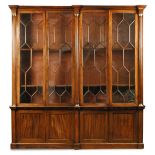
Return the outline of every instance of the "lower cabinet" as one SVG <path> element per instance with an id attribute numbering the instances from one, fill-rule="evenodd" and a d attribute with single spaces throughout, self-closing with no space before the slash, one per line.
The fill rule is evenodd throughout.
<path id="1" fill-rule="evenodd" d="M 34 110 L 12 110 L 12 118 L 17 121 L 12 121 L 13 133 L 11 148 L 74 148 L 78 149 L 83 148 L 83 149 L 96 148 L 143 148 L 142 133 L 142 118 L 143 110 L 84 110 L 80 109 L 80 110 Z M 75 113 L 78 112 L 78 120 L 75 120 Z M 76 147 L 74 146 L 76 142 Z M 78 143 L 75 141 L 78 140 Z"/>
<path id="2" fill-rule="evenodd" d="M 44 110 L 17 110 L 16 112 L 12 112 L 16 118 L 16 122 L 13 123 L 13 131 L 15 134 L 14 142 L 12 144 L 12 148 L 52 148 L 72 148 L 74 143 L 74 111 L 65 111 L 55 110 L 57 111 L 51 110 L 52 111 Z"/>

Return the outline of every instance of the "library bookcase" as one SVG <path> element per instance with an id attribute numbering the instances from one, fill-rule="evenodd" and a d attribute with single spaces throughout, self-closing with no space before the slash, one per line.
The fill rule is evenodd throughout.
<path id="1" fill-rule="evenodd" d="M 11 149 L 22 148 L 84 149 L 124 148 L 143 148 L 143 111 L 144 107 L 143 102 L 143 15 L 144 5 L 130 6 L 82 6 L 78 5 L 72 6 L 23 6 L 11 5 L 10 8 L 12 12 L 12 29 L 13 41 L 12 82 L 13 96 L 11 109 L 12 115 L 12 140 Z"/>

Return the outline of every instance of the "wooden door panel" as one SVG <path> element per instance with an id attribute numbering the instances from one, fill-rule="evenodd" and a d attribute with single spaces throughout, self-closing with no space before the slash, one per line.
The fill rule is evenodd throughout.
<path id="1" fill-rule="evenodd" d="M 47 124 L 46 137 L 46 141 L 49 142 L 73 142 L 74 134 L 73 135 L 74 129 L 74 113 L 70 111 L 48 111 L 46 116 L 47 118 Z"/>
<path id="2" fill-rule="evenodd" d="M 45 125 L 44 120 L 45 122 L 45 116 L 43 111 L 21 110 L 17 112 L 16 117 L 16 122 L 17 136 L 17 141 L 22 143 L 33 142 L 33 143 L 44 142 L 45 136 Z"/>
<path id="3" fill-rule="evenodd" d="M 81 111 L 80 114 L 80 142 L 90 142 L 88 143 L 95 142 L 106 142 L 107 140 L 107 112 L 95 111 Z"/>
<path id="4" fill-rule="evenodd" d="M 110 130 L 109 137 L 110 142 L 122 142 L 126 143 L 131 142 L 136 142 L 137 132 L 137 126 L 136 128 L 137 120 L 137 115 L 136 111 L 112 111 L 114 112 L 110 112 L 109 119 L 109 126 Z"/>

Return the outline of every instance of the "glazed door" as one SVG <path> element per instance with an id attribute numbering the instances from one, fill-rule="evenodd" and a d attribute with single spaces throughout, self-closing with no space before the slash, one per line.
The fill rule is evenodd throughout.
<path id="1" fill-rule="evenodd" d="M 138 82 L 137 80 L 138 70 L 137 65 L 138 67 L 138 47 L 137 43 L 138 43 L 137 39 L 138 37 L 136 32 L 138 32 L 137 27 L 137 14 L 133 11 L 124 11 L 120 10 L 122 11 L 113 11 L 111 15 L 112 25 L 112 44 L 111 49 L 112 53 L 111 56 L 112 80 L 112 87 L 111 100 L 113 104 L 118 105 L 118 104 L 123 105 L 125 104 L 130 105 L 136 105 L 137 101 Z"/>
<path id="2" fill-rule="evenodd" d="M 17 89 L 18 91 L 18 104 L 27 105 L 44 105 L 45 103 L 45 77 L 44 70 L 45 62 L 43 58 L 45 53 L 44 43 L 45 37 L 45 32 L 44 34 L 45 28 L 45 15 L 44 13 L 40 11 L 34 12 L 29 11 L 23 12 L 25 11 L 19 11 L 18 22 L 19 23 L 18 28 L 18 34 L 17 32 L 20 41 L 18 45 L 19 53 L 17 56 L 18 64 L 17 73 L 18 71 L 18 79 L 17 83 L 18 85 Z"/>
<path id="3" fill-rule="evenodd" d="M 105 104 L 107 104 L 108 100 L 107 85 L 107 70 L 108 68 L 107 61 L 108 41 L 107 43 L 108 37 L 108 13 L 105 11 L 89 11 L 85 12 L 82 12 L 80 16 L 80 27 L 81 31 L 80 38 L 81 42 L 80 43 L 80 92 L 80 104 L 83 106 L 91 105 L 95 106 L 99 106 Z"/>
<path id="4" fill-rule="evenodd" d="M 73 38 L 73 13 L 68 11 L 55 12 L 51 11 L 52 12 L 47 12 L 46 16 L 47 32 L 47 64 L 48 68 L 47 73 L 47 81 L 46 85 L 47 91 L 47 104 L 52 106 L 56 105 L 59 106 L 70 105 L 70 106 L 74 104 L 73 101 L 73 96 L 74 92 L 73 85 L 73 45 L 72 46 L 73 41 L 72 36 Z"/>

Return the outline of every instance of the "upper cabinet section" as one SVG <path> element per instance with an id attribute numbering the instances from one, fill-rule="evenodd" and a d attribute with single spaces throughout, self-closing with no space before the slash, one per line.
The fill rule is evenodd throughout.
<path id="1" fill-rule="evenodd" d="M 14 98 L 13 100 L 16 105 L 44 106 L 91 106 L 136 106 L 142 104 L 143 98 L 143 66 L 142 55 L 143 51 L 142 38 L 143 10 L 146 6 L 68 6 L 60 7 L 56 6 L 50 7 L 28 6 L 11 6 L 13 17 L 13 62 L 14 66 L 13 71 L 15 74 L 13 77 Z"/>

